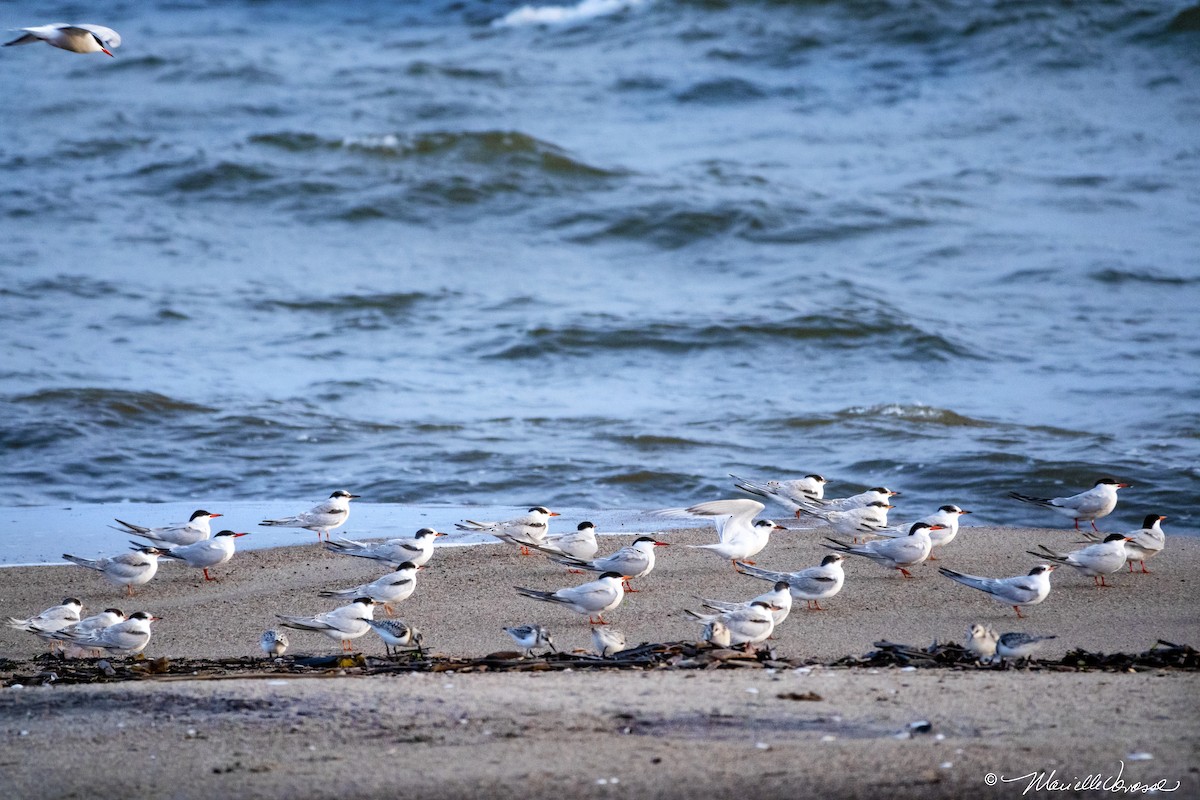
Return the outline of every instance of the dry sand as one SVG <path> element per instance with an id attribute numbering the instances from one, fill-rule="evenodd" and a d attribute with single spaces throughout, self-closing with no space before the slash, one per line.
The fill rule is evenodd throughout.
<path id="1" fill-rule="evenodd" d="M 1010 778 L 1044 770 L 1069 784 L 1093 774 L 1126 782 L 1182 782 L 1174 796 L 1200 796 L 1200 680 L 1194 672 L 1077 673 L 816 669 L 778 671 L 435 674 L 351 678 L 161 682 L 0 690 L 0 785 L 16 797 L 107 796 L 404 797 L 734 797 L 1021 796 L 1030 780 L 986 786 L 987 773 Z M 878 638 L 924 645 L 935 639 L 960 641 L 968 623 L 981 620 L 1001 630 L 1057 634 L 1040 655 L 1054 658 L 1075 647 L 1096 651 L 1142 651 L 1161 639 L 1196 645 L 1200 539 L 1173 536 L 1148 575 L 1119 573 L 1107 590 L 1065 567 L 1056 572 L 1050 598 L 1018 621 L 1012 609 L 937 575 L 936 564 L 919 567 L 910 581 L 859 558 L 848 561 L 846 588 L 819 613 L 796 608 L 771 643 L 781 657 L 826 660 L 867 652 Z M 147 656 L 206 657 L 251 655 L 277 613 L 316 613 L 336 605 L 315 595 L 319 589 L 348 587 L 380 576 L 384 568 L 309 546 L 240 553 L 207 584 L 198 572 L 171 563 L 131 601 L 96 575 L 72 565 L 0 570 L 0 614 L 29 615 L 73 593 L 92 611 L 110 605 L 160 615 Z M 440 548 L 397 615 L 423 629 L 427 645 L 436 653 L 471 657 L 513 648 L 502 626 L 538 621 L 551 629 L 561 649 L 591 647 L 587 621 L 564 609 L 519 598 L 511 586 L 555 589 L 585 580 L 540 557 L 522 557 L 508 545 Z M 700 626 L 681 612 L 698 606 L 695 596 L 744 600 L 769 588 L 702 550 L 659 547 L 659 566 L 609 618 L 632 642 L 696 640 Z M 1039 543 L 1068 550 L 1081 537 L 1068 530 L 964 528 L 939 563 L 967 572 L 998 576 L 1024 573 L 1037 560 L 1023 551 Z M 826 553 L 817 531 L 779 534 L 756 560 L 766 568 L 786 570 L 812 565 Z M 28 660 L 45 650 L 38 639 L 6 628 L 0 632 L 0 656 Z M 318 634 L 291 632 L 293 654 L 335 653 L 339 644 Z M 662 533 L 674 545 L 711 541 L 711 529 Z M 357 649 L 379 655 L 382 643 L 371 634 L 354 642 Z M 902 738 L 907 724 L 930 720 L 933 732 Z M 602 552 L 633 537 L 601 537 Z M 814 691 L 821 700 L 799 701 L 780 696 Z"/>

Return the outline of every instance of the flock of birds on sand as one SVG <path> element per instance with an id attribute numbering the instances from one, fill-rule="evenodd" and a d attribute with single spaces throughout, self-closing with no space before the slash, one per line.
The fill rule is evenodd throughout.
<path id="1" fill-rule="evenodd" d="M 652 512 L 663 517 L 712 520 L 716 530 L 716 542 L 690 545 L 728 561 L 736 572 L 772 583 L 772 589 L 747 601 L 703 600 L 705 612 L 685 611 L 702 625 L 702 638 L 718 647 L 751 647 L 769 638 L 799 600 L 814 612 L 840 592 L 845 580 L 843 561 L 853 555 L 911 578 L 909 569 L 936 557 L 933 550 L 947 547 L 958 534 L 960 517 L 971 512 L 949 503 L 923 519 L 904 525 L 889 524 L 887 517 L 895 492 L 881 486 L 844 498 L 825 498 L 826 478 L 813 474 L 797 480 L 757 482 L 734 477 L 737 488 L 831 529 L 844 538 L 827 537 L 823 545 L 832 550 L 819 564 L 791 572 L 766 571 L 751 560 L 767 546 L 772 532 L 785 528 L 770 519 L 757 519 L 765 504 L 749 498 L 726 499 Z M 421 630 L 399 619 L 374 619 L 377 605 L 388 615 L 415 591 L 417 572 L 433 557 L 435 540 L 447 534 L 425 527 L 411 537 L 369 543 L 330 535 L 346 523 L 354 494 L 340 489 L 314 508 L 293 516 L 262 520 L 259 525 L 309 530 L 333 553 L 371 560 L 389 568 L 380 578 L 356 586 L 322 591 L 321 596 L 349 602 L 327 612 L 311 616 L 276 614 L 278 627 L 264 632 L 259 645 L 268 657 L 281 657 L 290 644 L 283 628 L 323 634 L 350 650 L 352 640 L 374 631 L 390 655 L 400 648 L 422 648 Z M 485 534 L 520 548 L 523 554 L 539 553 L 577 573 L 597 573 L 599 578 L 553 591 L 514 587 L 521 597 L 562 606 L 589 619 L 596 653 L 606 658 L 626 648 L 624 636 L 603 620 L 633 589 L 629 581 L 647 577 L 655 568 L 655 550 L 668 544 L 645 535 L 601 558 L 594 524 L 582 521 L 573 532 L 551 533 L 548 523 L 559 514 L 535 505 L 525 515 L 502 522 L 460 521 L 457 529 Z M 1097 587 L 1109 586 L 1104 577 L 1136 563 L 1147 574 L 1146 562 L 1164 548 L 1163 515 L 1147 515 L 1139 531 L 1101 535 L 1094 522 L 1115 510 L 1118 490 L 1129 485 L 1103 477 L 1091 489 L 1072 496 L 1046 499 L 1011 492 L 1010 497 L 1063 514 L 1080 530 L 1080 522 L 1089 522 L 1093 531 L 1080 531 L 1090 542 L 1073 552 L 1057 552 L 1043 546 L 1029 553 L 1044 561 L 1022 576 L 985 577 L 940 567 L 941 575 L 1013 607 L 1020 618 L 1022 608 L 1040 604 L 1049 596 L 1051 572 L 1064 564 L 1093 579 Z M 95 560 L 63 553 L 65 559 L 102 575 L 131 596 L 157 574 L 160 559 L 174 560 L 203 571 L 204 580 L 217 580 L 209 571 L 231 560 L 242 532 L 224 530 L 212 535 L 210 521 L 222 515 L 198 509 L 187 522 L 151 528 L 117 519 L 115 529 L 145 541 L 131 542 L 131 551 Z M 156 617 L 142 610 L 128 615 L 113 607 L 82 619 L 80 600 L 71 598 L 30 618 L 7 618 L 8 625 L 41 637 L 68 657 L 104 654 L 139 654 L 147 646 Z M 999 635 L 986 625 L 974 624 L 967 631 L 967 647 L 982 661 L 1028 658 L 1047 637 L 1015 632 Z M 503 628 L 526 656 L 539 647 L 555 649 L 550 633 L 539 624 Z"/>
<path id="2" fill-rule="evenodd" d="M 766 547 L 771 533 L 783 527 L 768 519 L 754 520 L 766 507 L 755 499 L 727 499 L 658 512 L 666 516 L 708 518 L 715 522 L 718 542 L 696 546 L 729 561 L 737 571 L 773 583 L 773 589 L 746 602 L 704 601 L 708 613 L 687 612 L 703 624 L 703 638 L 719 647 L 752 646 L 768 638 L 790 612 L 793 601 L 804 601 L 814 612 L 843 588 L 845 556 L 863 557 L 910 578 L 909 568 L 937 557 L 932 554 L 957 536 L 960 516 L 971 512 L 951 504 L 908 526 L 890 526 L 886 518 L 894 492 L 882 487 L 840 499 L 824 498 L 825 477 L 813 474 L 799 479 L 759 483 L 734 477 L 739 489 L 820 521 L 851 542 L 829 537 L 827 546 L 835 551 L 815 566 L 788 573 L 763 570 L 749 560 Z M 520 547 L 526 555 L 535 550 L 576 572 L 600 573 L 596 580 L 550 592 L 516 586 L 520 596 L 563 606 L 590 618 L 596 652 L 605 658 L 625 648 L 624 636 L 606 626 L 603 615 L 619 606 L 633 579 L 644 578 L 655 568 L 655 548 L 666 544 L 646 535 L 608 556 L 597 558 L 596 528 L 588 521 L 563 534 L 549 534 L 548 521 L 557 514 L 537 505 L 524 516 L 504 522 L 463 521 L 457 528 L 487 534 Z M 1050 593 L 1050 574 L 1060 565 L 1070 566 L 1106 587 L 1105 576 L 1137 562 L 1146 573 L 1145 561 L 1163 549 L 1162 515 L 1149 514 L 1137 532 L 1099 536 L 1094 521 L 1114 511 L 1121 482 L 1103 477 L 1091 489 L 1069 497 L 1047 499 L 1012 493 L 1012 498 L 1044 507 L 1092 525 L 1091 544 L 1064 554 L 1041 546 L 1032 554 L 1045 561 L 1023 575 L 996 578 L 973 575 L 941 567 L 940 574 L 1012 606 L 1021 618 L 1021 608 L 1042 603 Z M 374 630 L 388 649 L 421 646 L 421 631 L 399 620 L 374 620 L 374 606 L 382 605 L 386 613 L 414 593 L 416 572 L 432 557 L 435 538 L 446 535 L 426 527 L 410 539 L 393 539 L 377 544 L 341 539 L 324 544 L 335 553 L 371 559 L 392 569 L 374 582 L 320 593 L 350 603 L 316 616 L 277 615 L 281 627 L 324 634 L 350 648 L 350 641 Z M 161 557 L 203 570 L 205 580 L 215 580 L 208 570 L 230 561 L 241 533 L 226 529 L 212 535 L 209 521 L 221 515 L 198 509 L 187 522 L 152 528 L 117 520 L 121 531 L 148 541 L 134 543 L 134 551 L 100 559 L 62 556 L 126 588 L 127 594 L 154 578 Z M 8 618 L 8 624 L 60 645 L 67 657 L 103 652 L 138 654 L 148 645 L 155 616 L 141 610 L 128 615 L 113 607 L 81 619 L 82 603 L 69 597 L 60 604 L 27 619 Z M 122 43 L 119 33 L 102 25 L 57 23 L 19 29 L 20 35 L 3 46 L 43 43 L 73 53 L 112 53 Z M 998 634 L 988 626 L 972 624 L 967 633 L 968 648 L 982 660 L 1027 658 L 1045 638 L 1022 633 Z M 262 521 L 261 525 L 304 528 L 325 536 L 346 522 L 353 494 L 340 489 L 312 510 L 290 517 Z M 540 624 L 504 628 L 523 651 L 554 646 L 550 634 Z M 286 634 L 273 628 L 262 635 L 261 647 L 268 656 L 280 657 L 289 646 Z"/>

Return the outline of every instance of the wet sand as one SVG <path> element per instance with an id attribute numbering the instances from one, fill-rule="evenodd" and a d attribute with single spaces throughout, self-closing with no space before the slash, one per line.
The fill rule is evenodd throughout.
<path id="1" fill-rule="evenodd" d="M 354 678 L 188 681 L 0 690 L 0 734 L 6 743 L 1 781 L 23 798 L 134 792 L 151 796 L 362 797 L 603 797 L 618 793 L 640 797 L 924 796 L 1020 796 L 1029 780 L 986 786 L 985 775 L 1013 777 L 1043 770 L 1068 783 L 1094 773 L 1127 782 L 1183 781 L 1177 797 L 1199 793 L 1200 681 L 1194 673 L 1153 670 L 1132 673 L 817 669 L 602 673 L 432 674 Z M 1039 543 L 1066 550 L 1081 538 L 1069 530 L 965 528 L 935 564 L 918 567 L 911 581 L 859 558 L 848 561 L 846 588 L 820 612 L 794 611 L 771 643 L 780 657 L 826 661 L 867 652 L 879 638 L 916 644 L 959 640 L 970 621 L 986 622 L 998 630 L 1056 634 L 1039 655 L 1052 659 L 1075 647 L 1104 652 L 1146 650 L 1159 639 L 1196 645 L 1200 539 L 1172 536 L 1147 575 L 1118 573 L 1107 590 L 1065 567 L 1055 572 L 1050 598 L 1018 621 L 1012 609 L 937 575 L 936 564 L 995 577 L 1026 572 L 1037 560 L 1023 552 Z M 240 553 L 207 584 L 196 571 L 171 563 L 131 601 L 94 574 L 72 565 L 0 570 L 0 614 L 27 616 L 73 593 L 92 611 L 111 605 L 160 615 L 147 657 L 251 656 L 276 613 L 313 614 L 338 604 L 316 596 L 319 589 L 344 588 L 378 577 L 387 569 L 309 545 Z M 591 648 L 588 622 L 567 610 L 519 597 L 512 586 L 552 589 L 585 581 L 541 557 L 522 557 L 509 545 L 440 548 L 397 615 L 422 629 L 432 652 L 471 657 L 513 648 L 501 627 L 537 621 L 550 628 L 560 649 Z M 702 597 L 744 600 L 770 588 L 708 553 L 678 545 L 712 541 L 711 529 L 664 532 L 658 567 L 608 618 L 631 642 L 696 640 L 700 626 L 681 612 Z M 768 569 L 791 570 L 816 563 L 826 552 L 820 531 L 779 533 L 756 561 Z M 21 661 L 45 651 L 37 638 L 5 628 L 0 633 L 0 656 Z M 290 631 L 293 654 L 338 653 L 340 644 L 321 635 Z M 353 643 L 362 652 L 381 655 L 384 645 L 372 633 Z M 932 731 L 906 736 L 910 722 L 930 721 Z M 634 537 L 601 537 L 602 553 Z M 809 691 L 821 700 L 792 700 Z"/>

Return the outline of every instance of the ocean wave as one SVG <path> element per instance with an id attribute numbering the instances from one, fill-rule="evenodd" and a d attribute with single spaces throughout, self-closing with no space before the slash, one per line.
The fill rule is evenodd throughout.
<path id="1" fill-rule="evenodd" d="M 345 136 L 340 138 L 325 137 L 305 132 L 278 132 L 249 136 L 250 143 L 301 153 L 319 150 L 337 151 L 389 159 L 440 158 L 474 164 L 532 167 L 552 174 L 585 177 L 611 177 L 626 174 L 623 170 L 597 167 L 573 157 L 568 151 L 551 143 L 517 131 L 487 130 L 481 131 L 449 131 L 408 134 L 389 133 Z"/>
<path id="2" fill-rule="evenodd" d="M 49 389 L 10 398 L 12 403 L 22 406 L 44 408 L 49 413 L 61 413 L 80 414 L 80 419 L 91 421 L 145 419 L 157 421 L 181 415 L 208 414 L 216 411 L 210 407 L 169 397 L 157 392 L 88 387 Z"/>
<path id="3" fill-rule="evenodd" d="M 535 326 L 521 333 L 522 341 L 507 346 L 487 357 L 512 360 L 533 359 L 559 354 L 575 356 L 614 351 L 645 350 L 664 352 L 682 352 L 699 349 L 745 349 L 769 342 L 811 342 L 825 349 L 858 349 L 872 342 L 883 342 L 887 356 L 904 360 L 979 358 L 970 348 L 955 342 L 941 334 L 926 330 L 889 312 L 874 311 L 855 314 L 812 314 L 783 319 L 765 319 L 729 323 L 693 322 L 663 322 L 634 325 L 621 323 L 608 317 L 598 319 L 594 325 Z"/>
<path id="4" fill-rule="evenodd" d="M 1200 277 L 1195 276 L 1169 275 L 1153 269 L 1125 269 L 1114 267 L 1109 267 L 1089 272 L 1088 277 L 1092 280 L 1105 284 L 1118 285 L 1128 283 L 1136 283 L 1169 286 L 1185 286 L 1200 283 Z"/>
<path id="5" fill-rule="evenodd" d="M 677 249 L 720 237 L 732 236 L 746 241 L 776 244 L 828 243 L 930 225 L 931 219 L 909 214 L 896 214 L 883 207 L 859 202 L 828 202 L 817 200 L 815 207 L 776 203 L 765 197 L 700 205 L 677 199 L 630 204 L 599 211 L 572 211 L 551 222 L 556 228 L 565 229 L 569 240 L 581 244 L 593 244 L 609 239 L 642 241 L 663 249 Z"/>
<path id="6" fill-rule="evenodd" d="M 373 294 L 350 294 L 289 299 L 270 298 L 257 301 L 252 305 L 255 309 L 264 311 L 281 310 L 312 314 L 326 314 L 340 316 L 356 316 L 366 312 L 387 317 L 407 317 L 417 305 L 430 300 L 441 299 L 445 296 L 418 292 L 386 292 Z"/>
<path id="7" fill-rule="evenodd" d="M 554 25 L 581 22 L 618 13 L 641 6 L 647 0 L 581 0 L 577 4 L 569 6 L 558 5 L 538 6 L 526 5 L 509 12 L 492 23 L 494 27 L 517 27 L 531 25 Z"/>

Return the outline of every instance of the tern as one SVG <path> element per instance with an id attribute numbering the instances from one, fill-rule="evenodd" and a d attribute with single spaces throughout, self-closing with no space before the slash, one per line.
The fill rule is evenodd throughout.
<path id="1" fill-rule="evenodd" d="M 53 633 L 52 637 L 78 646 L 85 649 L 95 649 L 104 650 L 114 654 L 134 655 L 143 651 L 151 638 L 151 623 L 162 619 L 143 611 L 132 613 L 127 619 L 104 628 L 81 632 L 76 632 L 66 629 Z"/>
<path id="2" fill-rule="evenodd" d="M 301 630 L 321 633 L 335 640 L 341 641 L 343 651 L 352 650 L 350 640 L 360 637 L 371 630 L 369 622 L 373 617 L 375 601 L 366 597 L 359 597 L 349 604 L 330 611 L 310 617 L 294 616 L 275 614 L 282 626 Z"/>
<path id="3" fill-rule="evenodd" d="M 29 618 L 21 619 L 10 617 L 6 617 L 6 624 L 14 629 L 41 634 L 55 632 L 79 623 L 83 604 L 77 598 L 67 597 L 58 605 L 52 606 Z"/>
<path id="4" fill-rule="evenodd" d="M 736 488 L 751 494 L 773 500 L 798 517 L 800 516 L 801 504 L 812 504 L 823 499 L 826 479 L 818 474 L 810 474 L 800 479 L 782 480 L 771 480 L 761 483 L 742 478 L 736 475 L 729 474 L 734 479 Z"/>
<path id="5" fill-rule="evenodd" d="M 413 539 L 399 538 L 391 539 L 375 544 L 340 538 L 336 541 L 330 541 L 325 544 L 326 549 L 339 554 L 371 559 L 395 567 L 410 563 L 416 567 L 424 566 L 433 555 L 435 539 L 448 535 L 427 527 L 418 530 Z"/>
<path id="6" fill-rule="evenodd" d="M 306 529 L 317 533 L 319 543 L 323 534 L 328 541 L 330 531 L 343 525 L 348 517 L 350 501 L 361 497 L 344 490 L 335 490 L 327 500 L 302 513 L 289 517 L 263 520 L 258 525 L 272 527 L 288 527 Z"/>
<path id="7" fill-rule="evenodd" d="M 917 521 L 940 527 L 935 529 L 931 528 L 930 538 L 933 549 L 944 546 L 954 539 L 958 533 L 960 517 L 971 512 L 953 504 L 939 506 L 939 510 Z M 899 538 L 907 535 L 909 525 L 897 525 L 888 528 L 875 531 L 877 535 L 893 538 Z M 932 561 L 939 560 L 931 553 L 928 560 Z"/>
<path id="8" fill-rule="evenodd" d="M 88 559 L 64 553 L 62 557 L 73 563 L 99 572 L 109 581 L 115 584 L 125 586 L 127 596 L 133 596 L 133 587 L 144 585 L 152 579 L 158 570 L 160 556 L 164 554 L 162 550 L 149 546 L 140 546 L 136 551 L 98 559 Z"/>
<path id="9" fill-rule="evenodd" d="M 290 644 L 289 640 L 285 632 L 275 629 L 271 629 L 264 632 L 260 638 L 260 647 L 264 653 L 269 658 L 276 658 L 282 656 L 286 651 Z"/>
<path id="10" fill-rule="evenodd" d="M 792 600 L 804 600 L 807 605 L 807 610 L 823 611 L 818 601 L 830 599 L 838 594 L 844 585 L 845 575 L 842 563 L 846 558 L 840 553 L 834 553 L 824 557 L 820 565 L 789 573 L 772 571 L 740 563 L 736 565 L 743 573 L 757 578 L 774 582 L 787 581 Z"/>
<path id="11" fill-rule="evenodd" d="M 414 593 L 416 574 L 419 568 L 411 562 L 404 562 L 393 571 L 373 581 L 349 589 L 320 591 L 319 595 L 323 597 L 347 598 L 368 597 L 383 605 L 385 613 L 390 616 L 394 613 L 391 605 L 409 598 Z"/>
<path id="12" fill-rule="evenodd" d="M 118 519 L 114 520 L 122 527 L 110 526 L 117 530 L 151 540 L 154 544 L 179 545 L 188 545 L 211 538 L 210 519 L 222 516 L 222 514 L 209 512 L 205 510 L 195 510 L 187 522 L 173 523 L 159 528 L 148 528 Z"/>
<path id="13" fill-rule="evenodd" d="M 705 636 L 708 641 L 727 647 L 743 644 L 748 652 L 753 645 L 763 641 L 770 637 L 775 627 L 774 614 L 777 609 L 768 601 L 756 600 L 750 604 L 733 610 L 716 614 L 701 614 L 685 609 L 685 613 L 705 624 Z M 714 627 L 714 623 L 720 623 L 720 627 Z"/>
<path id="14" fill-rule="evenodd" d="M 1038 545 L 1038 551 L 1026 551 L 1039 558 L 1046 558 L 1058 564 L 1068 565 L 1093 578 L 1095 586 L 1106 588 L 1110 586 L 1105 580 L 1105 575 L 1117 572 L 1126 562 L 1128 555 L 1125 544 L 1134 537 L 1121 534 L 1109 534 L 1102 542 L 1089 545 L 1069 553 L 1059 553 L 1051 550 L 1042 545 Z"/>
<path id="15" fill-rule="evenodd" d="M 121 37 L 117 32 L 108 27 L 92 24 L 77 24 L 55 23 L 42 26 L 19 28 L 24 33 L 17 38 L 4 44 L 4 46 L 12 46 L 30 44 L 42 40 L 53 47 L 82 54 L 101 52 L 113 58 L 112 50 L 121 46 Z"/>
<path id="16" fill-rule="evenodd" d="M 1165 546 L 1165 535 L 1161 528 L 1161 522 L 1167 518 L 1163 515 L 1151 514 L 1145 517 L 1141 529 L 1128 534 L 1129 538 L 1125 545 L 1127 561 L 1129 572 L 1133 573 L 1133 562 L 1140 562 L 1142 574 L 1150 574 L 1146 568 L 1145 561 L 1162 551 Z M 1095 534 L 1084 532 L 1083 535 L 1090 541 L 1104 541 Z"/>
<path id="17" fill-rule="evenodd" d="M 229 530 L 222 530 L 211 539 L 204 540 L 188 545 L 172 547 L 160 547 L 161 557 L 183 561 L 190 567 L 202 569 L 206 581 L 218 580 L 209 574 L 208 569 L 228 562 L 234 556 L 236 539 L 249 534 L 242 532 L 236 532 Z"/>
<path id="18" fill-rule="evenodd" d="M 549 518 L 561 515 L 543 506 L 534 506 L 529 509 L 526 515 L 510 520 L 498 522 L 480 522 L 472 520 L 465 520 L 461 523 L 456 523 L 455 527 L 460 530 L 486 533 L 502 540 L 519 546 L 523 555 L 530 555 L 529 547 L 543 544 L 547 535 Z"/>
<path id="19" fill-rule="evenodd" d="M 619 630 L 609 627 L 595 627 L 591 628 L 593 647 L 600 658 L 608 658 L 626 649 L 626 638 L 624 633 Z"/>
<path id="20" fill-rule="evenodd" d="M 706 502 L 686 508 L 663 509 L 655 513 L 670 517 L 693 517 L 714 518 L 719 541 L 715 544 L 687 545 L 693 548 L 705 549 L 731 561 L 736 571 L 736 561 L 742 561 L 753 564 L 748 559 L 762 551 L 768 543 L 771 531 L 784 529 L 772 520 L 752 520 L 766 508 L 763 504 L 753 500 L 739 498 Z"/>
<path id="21" fill-rule="evenodd" d="M 1080 520 L 1090 522 L 1094 531 L 1098 531 L 1094 521 L 1111 513 L 1117 504 L 1117 491 L 1122 488 L 1128 488 L 1131 484 L 1119 482 L 1108 477 L 1097 480 L 1092 489 L 1067 497 L 1049 499 L 1034 497 L 1014 492 L 1009 493 L 1010 498 L 1051 509 L 1074 520 L 1075 528 L 1078 531 Z"/>
<path id="22" fill-rule="evenodd" d="M 547 553 L 552 560 L 577 571 L 589 571 L 602 573 L 617 572 L 622 576 L 625 592 L 638 592 L 630 587 L 629 580 L 648 576 L 656 566 L 655 547 L 668 546 L 668 543 L 659 541 L 647 536 L 641 536 L 629 545 L 621 548 L 609 556 L 591 560 L 584 560 L 567 556 L 555 555 L 539 545 L 538 550 Z"/>
<path id="23" fill-rule="evenodd" d="M 514 587 L 521 596 L 537 600 L 565 605 L 576 613 L 588 615 L 590 624 L 603 625 L 609 624 L 603 619 L 603 613 L 613 610 L 620 604 L 624 594 L 621 574 L 617 572 L 605 572 L 599 579 L 579 586 L 565 588 L 552 592 L 541 591 L 519 587 Z"/>
<path id="24" fill-rule="evenodd" d="M 866 557 L 885 567 L 898 570 L 905 578 L 913 577 L 906 568 L 920 564 L 928 558 L 931 548 L 930 531 L 940 530 L 942 526 L 932 525 L 922 522 L 917 522 L 912 525 L 906 537 L 873 541 L 858 545 L 850 545 L 834 539 L 826 539 L 833 544 L 823 545 L 847 554 Z"/>
<path id="25" fill-rule="evenodd" d="M 725 601 L 700 598 L 704 607 L 719 613 L 732 611 L 742 608 L 746 608 L 756 602 L 766 602 L 771 606 L 774 625 L 778 626 L 789 616 L 793 603 L 793 599 L 786 580 L 776 581 L 772 590 L 746 601 Z"/>
<path id="26" fill-rule="evenodd" d="M 939 567 L 940 574 L 969 587 L 985 592 L 998 601 L 1013 606 L 1018 618 L 1023 617 L 1019 607 L 1039 604 L 1045 600 L 1050 591 L 1050 573 L 1057 567 L 1052 564 L 1041 564 L 1032 568 L 1028 574 L 1004 578 L 992 578 L 977 576 L 959 572 L 943 567 Z"/>

